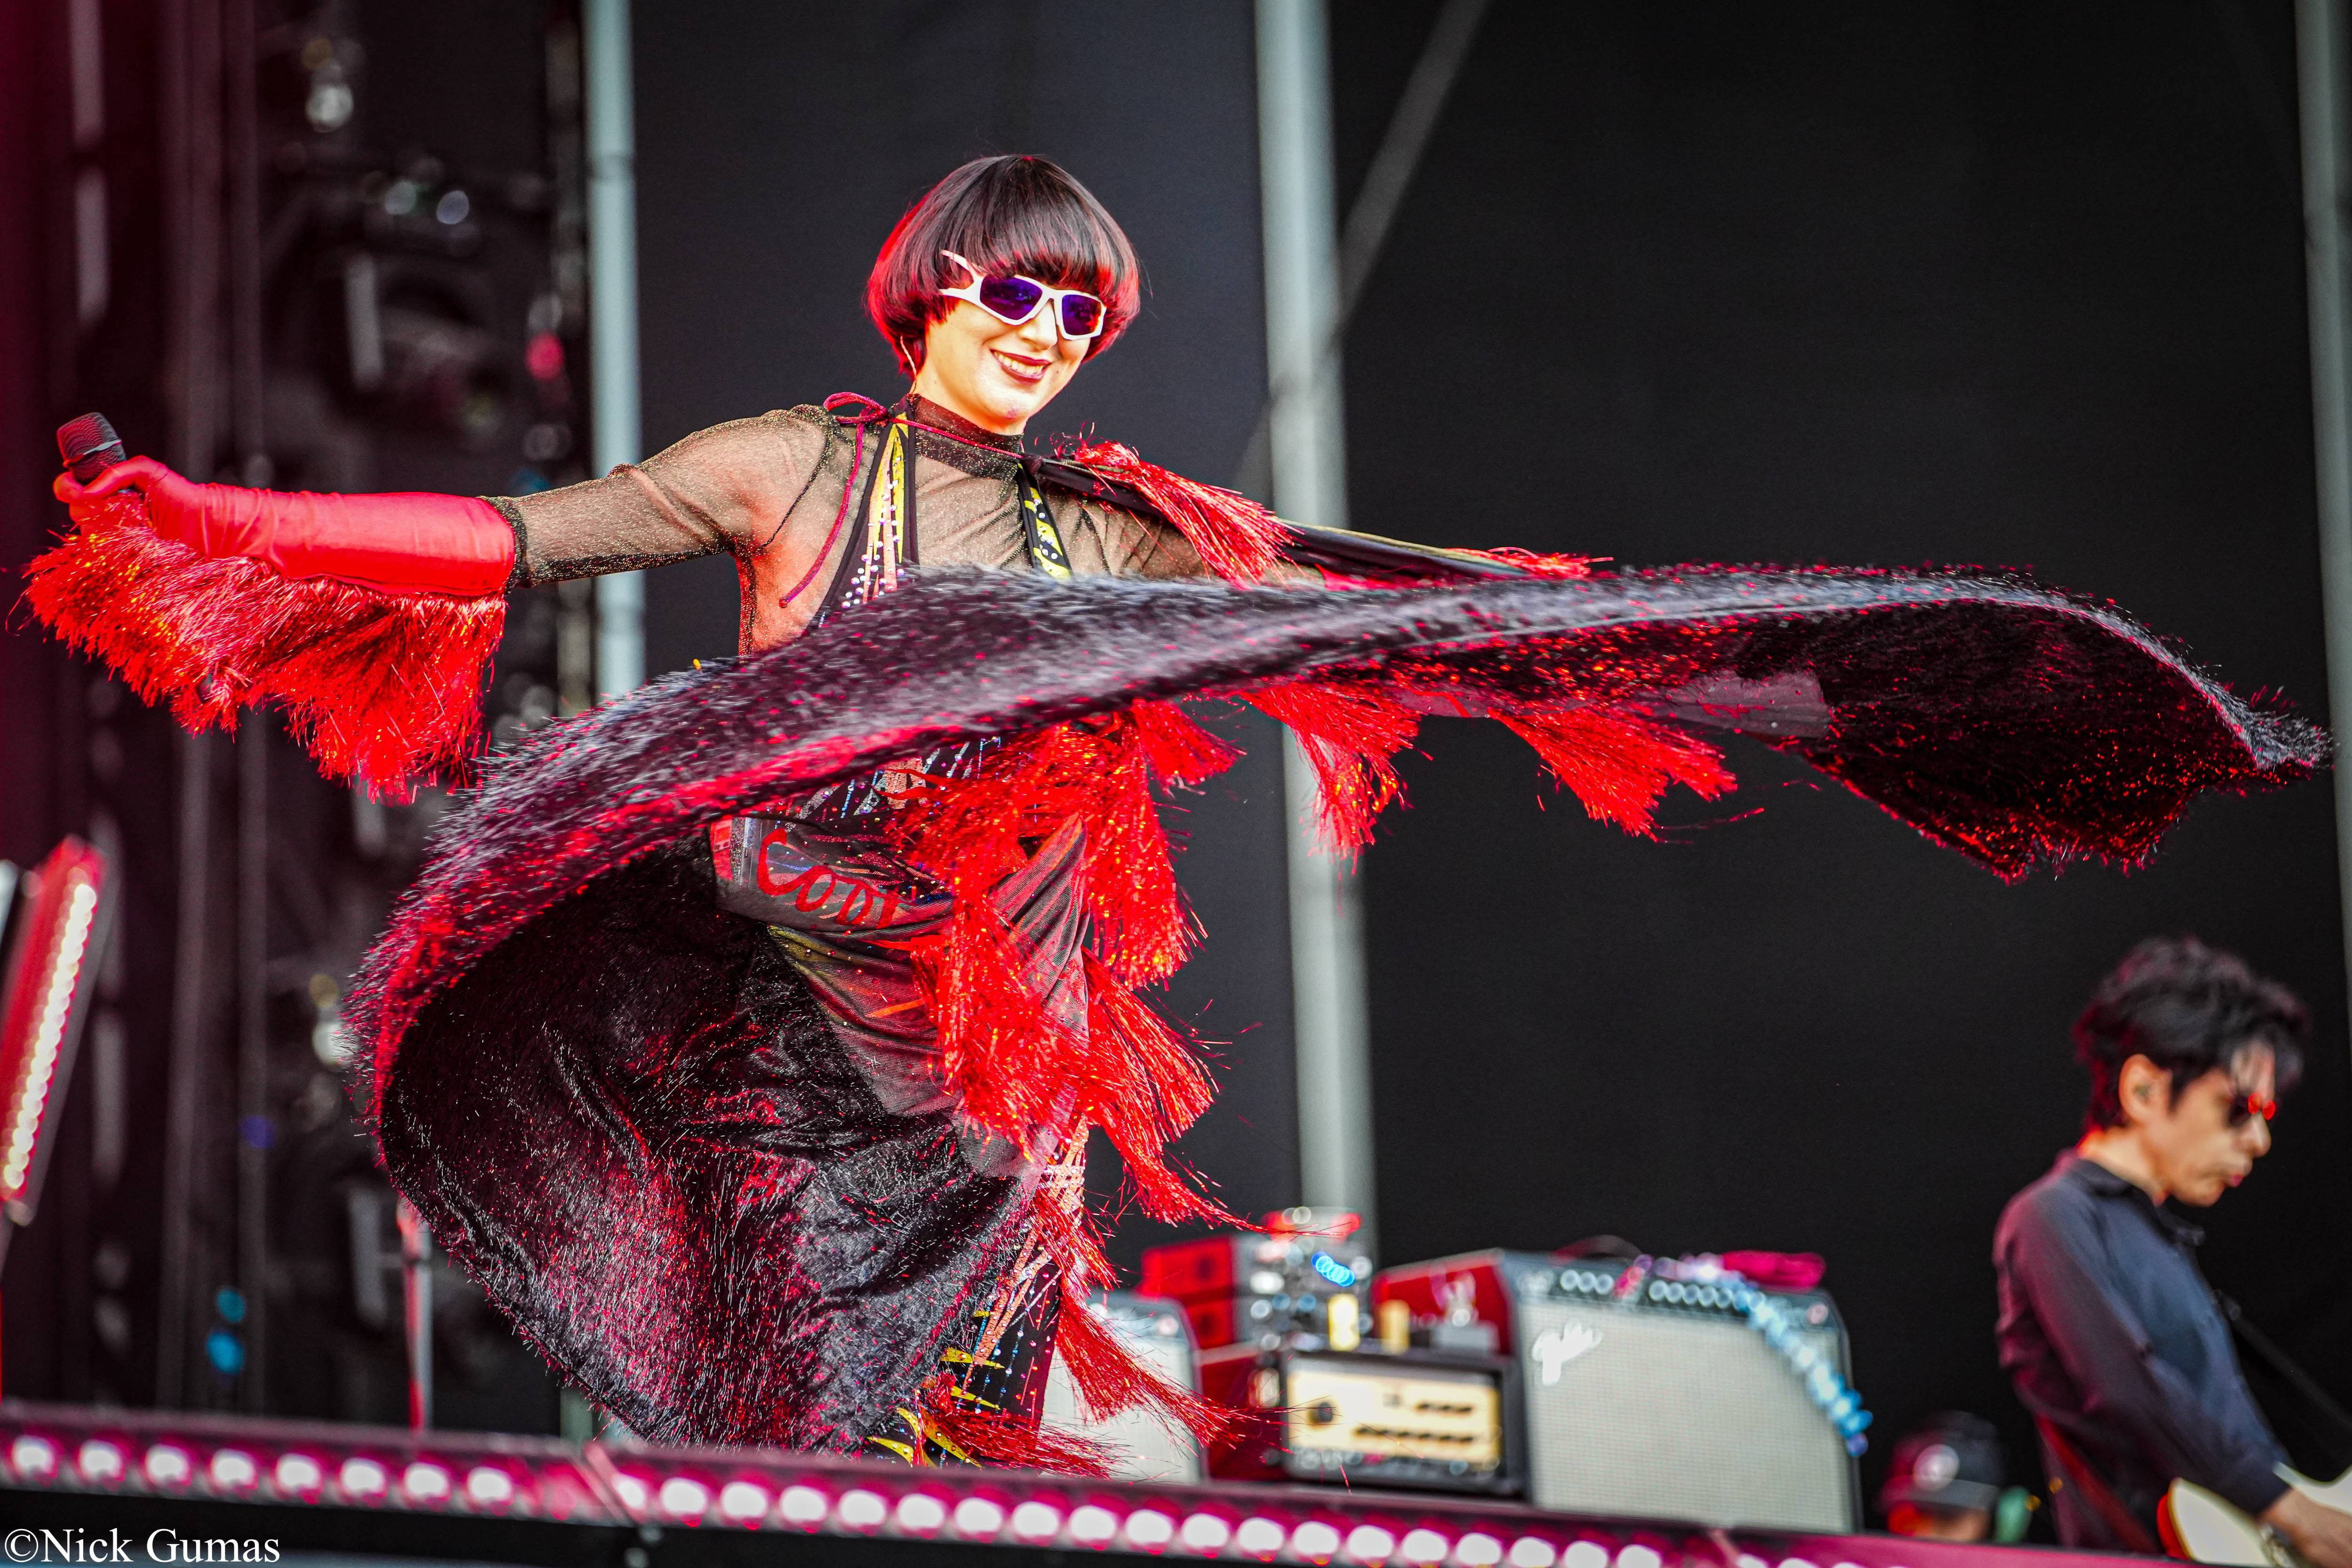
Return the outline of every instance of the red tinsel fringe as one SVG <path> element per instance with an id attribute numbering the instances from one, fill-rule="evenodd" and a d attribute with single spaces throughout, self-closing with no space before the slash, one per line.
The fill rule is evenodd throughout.
<path id="1" fill-rule="evenodd" d="M 1137 490 L 1181 531 L 1211 570 L 1226 581 L 1245 584 L 1262 582 L 1276 562 L 1289 531 L 1268 509 L 1235 492 L 1202 484 L 1143 460 L 1134 449 L 1117 442 L 1097 442 L 1078 447 L 1064 455 L 1111 481 Z"/>
<path id="2" fill-rule="evenodd" d="M 920 1391 L 924 1436 L 950 1454 L 971 1462 L 1107 1479 L 1112 1472 L 1117 1457 L 1108 1445 L 1048 1427 L 1032 1426 L 1020 1417 L 957 1401 L 950 1379 L 934 1376 Z"/>
<path id="3" fill-rule="evenodd" d="M 1169 1426 L 1188 1429 L 1205 1445 L 1213 1445 L 1230 1433 L 1241 1414 L 1174 1384 L 1137 1359 L 1078 1299 L 1065 1300 L 1055 1340 L 1055 1353 L 1068 1371 L 1083 1408 L 1096 1418 L 1140 1407 Z"/>
<path id="4" fill-rule="evenodd" d="M 37 615 L 69 644 L 112 665 L 144 700 L 167 702 L 189 729 L 234 728 L 241 708 L 268 700 L 282 704 L 289 729 L 331 778 L 360 779 L 395 792 L 413 781 L 461 774 L 478 748 L 482 675 L 502 636 L 505 598 L 393 594 L 330 579 L 286 579 L 260 563 L 241 557 L 210 558 L 152 531 L 141 498 L 125 492 L 98 503 L 89 519 L 27 567 L 27 598 Z"/>
<path id="5" fill-rule="evenodd" d="M 1488 549 L 1459 550 L 1452 552 L 1517 568 L 1531 575 L 1547 578 L 1576 578 L 1591 576 L 1593 563 L 1609 558 L 1530 552 L 1519 547 L 1506 546 Z"/>
<path id="6" fill-rule="evenodd" d="M 1318 782 L 1318 816 L 1327 847 L 1333 854 L 1351 856 L 1369 843 L 1376 818 L 1403 793 L 1392 757 L 1416 736 L 1421 717 L 1387 694 L 1372 688 L 1299 682 L 1266 688 L 1247 694 L 1246 700 L 1289 728 L 1315 769 Z"/>
<path id="7" fill-rule="evenodd" d="M 1574 794 L 1592 818 L 1645 837 L 1654 831 L 1654 809 L 1669 784 L 1682 783 L 1706 800 L 1717 798 L 1735 783 L 1716 747 L 1653 720 L 1587 708 L 1553 714 L 1496 715 L 1535 748 L 1557 780 Z"/>

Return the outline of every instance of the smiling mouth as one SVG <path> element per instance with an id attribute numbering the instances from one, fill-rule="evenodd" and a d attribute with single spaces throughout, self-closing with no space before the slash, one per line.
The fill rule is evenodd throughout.
<path id="1" fill-rule="evenodd" d="M 1008 375 L 1024 384 L 1033 385 L 1042 383 L 1049 368 L 1049 362 L 1008 353 L 1000 350 L 991 350 L 993 356 Z"/>

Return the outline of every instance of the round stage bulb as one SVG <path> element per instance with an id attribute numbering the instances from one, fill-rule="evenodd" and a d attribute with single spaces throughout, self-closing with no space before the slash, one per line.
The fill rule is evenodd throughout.
<path id="1" fill-rule="evenodd" d="M 1398 1555 L 1402 1562 L 1414 1564 L 1431 1564 L 1443 1562 L 1450 1548 L 1450 1543 L 1445 1537 L 1433 1531 L 1423 1528 L 1409 1531 L 1401 1542 Z"/>
<path id="2" fill-rule="evenodd" d="M 1011 1525 L 1013 1535 L 1027 1541 L 1043 1541 L 1058 1533 L 1062 1521 L 1060 1511 L 1049 1503 L 1034 1500 L 1021 1503 L 1012 1513 Z"/>
<path id="3" fill-rule="evenodd" d="M 1181 1528 L 1180 1539 L 1188 1549 L 1204 1555 L 1213 1554 L 1223 1550 L 1231 1538 L 1232 1531 L 1226 1521 L 1214 1514 L 1197 1513 L 1187 1517 Z"/>
<path id="4" fill-rule="evenodd" d="M 709 1510 L 711 1496 L 706 1487 L 692 1479 L 682 1477 L 673 1477 L 664 1481 L 657 1495 L 661 1508 L 674 1518 L 685 1521 L 698 1521 Z"/>
<path id="5" fill-rule="evenodd" d="M 940 1531 L 947 1521 L 948 1510 L 945 1504 L 934 1495 L 919 1491 L 908 1493 L 900 1499 L 896 1510 L 896 1522 L 899 1529 L 915 1534 L 927 1536 Z"/>
<path id="6" fill-rule="evenodd" d="M 1006 1516 L 1003 1509 L 993 1500 L 980 1497 L 968 1497 L 957 1504 L 952 1516 L 954 1527 L 965 1538 L 980 1541 L 992 1540 L 1003 1527 Z"/>
<path id="7" fill-rule="evenodd" d="M 736 1479 L 721 1489 L 719 1500 L 719 1511 L 729 1519 L 739 1521 L 755 1521 L 764 1516 L 769 1509 L 769 1496 L 763 1488 L 751 1482 Z"/>
<path id="8" fill-rule="evenodd" d="M 1270 1558 L 1281 1550 L 1287 1534 L 1277 1521 L 1262 1517 L 1254 1517 L 1243 1521 L 1234 1532 L 1235 1546 L 1245 1554 L 1263 1559 Z"/>
<path id="9" fill-rule="evenodd" d="M 10 1465 L 18 1477 L 46 1480 L 54 1475 L 58 1467 L 58 1453 L 56 1447 L 45 1438 L 30 1434 L 18 1436 L 10 1447 Z"/>
<path id="10" fill-rule="evenodd" d="M 1174 1539 L 1175 1522 L 1168 1515 L 1156 1510 L 1146 1509 L 1130 1514 L 1126 1522 L 1124 1532 L 1128 1541 L 1136 1547 L 1155 1553 L 1165 1548 Z"/>
<path id="11" fill-rule="evenodd" d="M 380 1497 L 387 1490 L 389 1479 L 383 1467 L 372 1459 L 354 1458 L 343 1463 L 339 1475 L 340 1489 L 347 1495 L 365 1499 Z"/>
<path id="12" fill-rule="evenodd" d="M 1294 1555 L 1317 1564 L 1328 1563 L 1339 1550 L 1341 1541 L 1339 1531 L 1327 1522 L 1311 1520 L 1300 1523 L 1291 1534 L 1290 1547 Z"/>
<path id="13" fill-rule="evenodd" d="M 280 1457 L 275 1468 L 274 1482 L 279 1491 L 296 1495 L 305 1495 L 317 1491 L 324 1483 L 324 1469 L 315 1458 L 302 1453 L 288 1453 Z"/>

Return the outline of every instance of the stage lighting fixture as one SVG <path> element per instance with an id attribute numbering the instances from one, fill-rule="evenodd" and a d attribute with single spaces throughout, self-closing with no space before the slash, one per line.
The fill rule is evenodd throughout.
<path id="1" fill-rule="evenodd" d="M 5 984 L 0 986 L 0 1208 L 16 1228 L 31 1223 L 37 1203 L 40 1184 L 93 975 L 102 957 L 112 906 L 110 869 L 102 854 L 82 840 L 68 837 L 34 871 L 8 874 L 0 910 L 7 917 Z M 4 1257 L 11 1226 L 0 1225 L 0 1257 Z"/>

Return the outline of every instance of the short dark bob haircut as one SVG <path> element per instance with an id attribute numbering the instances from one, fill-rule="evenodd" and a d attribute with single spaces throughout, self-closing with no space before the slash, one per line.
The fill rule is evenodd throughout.
<path id="1" fill-rule="evenodd" d="M 2185 937 L 2144 940 L 2101 983 L 2072 1030 L 2076 1054 L 2092 1079 L 2085 1126 L 2092 1131 L 2123 1124 L 2118 1081 L 2123 1066 L 2135 1055 L 2145 1056 L 2170 1075 L 2172 1094 L 2215 1068 L 2231 1069 L 2239 1054 L 2250 1046 L 2266 1046 L 2273 1055 L 2278 1092 L 2284 1093 L 2300 1077 L 2300 1043 L 2309 1030 L 2306 1006 L 2285 986 L 2259 975 L 2238 956 Z"/>
<path id="2" fill-rule="evenodd" d="M 993 275 L 1021 274 L 1054 287 L 1079 289 L 1100 297 L 1107 310 L 1103 331 L 1089 345 L 1089 357 L 1108 348 L 1133 320 L 1139 307 L 1139 268 L 1130 243 L 1116 221 L 1086 188 L 1053 162 L 1029 154 L 976 158 L 955 170 L 927 192 L 900 219 L 878 255 L 866 286 L 866 310 L 910 376 L 921 366 L 925 329 L 956 304 L 939 291 L 970 280 L 941 251 L 953 250 Z"/>

